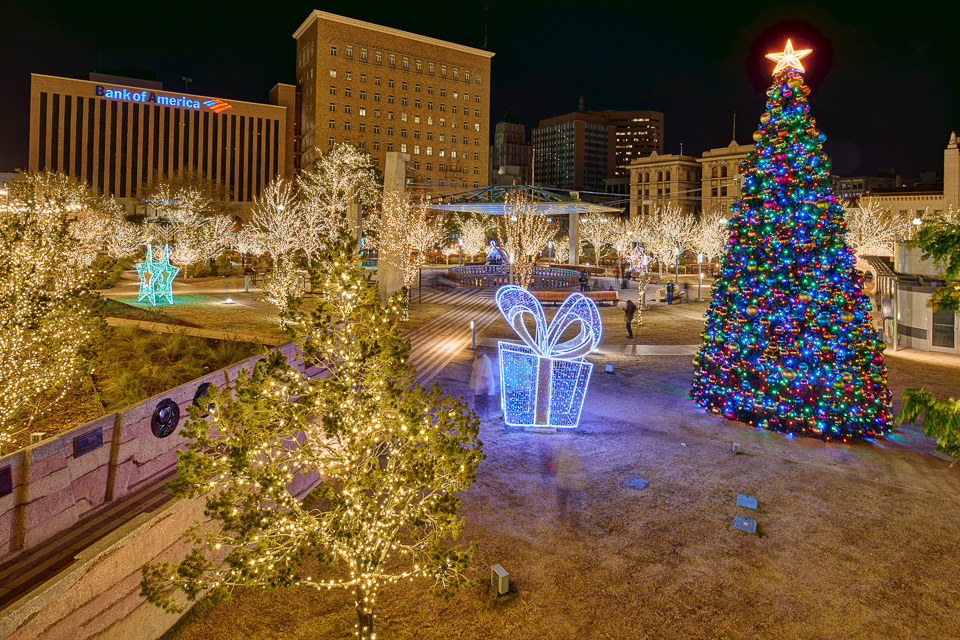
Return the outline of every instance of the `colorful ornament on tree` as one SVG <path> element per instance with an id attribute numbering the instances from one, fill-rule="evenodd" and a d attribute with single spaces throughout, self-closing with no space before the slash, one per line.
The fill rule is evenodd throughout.
<path id="1" fill-rule="evenodd" d="M 754 137 L 757 144 L 740 168 L 744 179 L 741 200 L 734 205 L 727 248 L 708 313 L 701 348 L 696 356 L 691 398 L 718 415 L 770 430 L 816 436 L 828 440 L 882 435 L 892 428 L 891 400 L 882 353 L 884 348 L 871 324 L 869 298 L 864 294 L 862 274 L 854 269 L 855 256 L 844 240 L 844 212 L 830 186 L 822 144 L 826 139 L 809 115 L 808 88 L 803 82 L 801 60 L 810 50 L 795 51 L 789 40 L 784 52 L 767 56 L 777 62 L 766 108 Z"/>

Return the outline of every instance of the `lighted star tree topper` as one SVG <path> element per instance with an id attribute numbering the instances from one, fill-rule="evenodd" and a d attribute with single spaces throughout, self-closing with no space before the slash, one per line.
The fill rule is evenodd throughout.
<path id="1" fill-rule="evenodd" d="M 548 325 L 540 302 L 530 293 L 521 287 L 509 285 L 497 289 L 496 303 L 503 316 L 522 340 L 523 344 L 502 341 L 498 344 L 501 386 L 501 404 L 506 424 L 511 426 L 530 427 L 574 428 L 578 426 L 582 408 L 593 367 L 585 358 L 600 342 L 602 325 L 598 309 L 593 301 L 578 293 L 569 296 Z M 579 322 L 579 331 L 574 337 L 561 341 L 566 330 Z M 534 321 L 535 331 L 532 335 L 524 321 L 526 315 Z"/>
<path id="2" fill-rule="evenodd" d="M 828 181 L 827 159 L 821 148 L 825 138 L 809 115 L 808 88 L 803 82 L 801 60 L 810 50 L 795 51 L 789 40 L 783 52 L 767 56 L 777 63 L 761 125 L 754 135 L 756 146 L 741 166 L 744 179 L 742 199 L 733 206 L 726 248 L 695 364 L 691 397 L 702 406 L 729 419 L 772 430 L 814 436 L 827 440 L 882 435 L 892 427 L 891 396 L 888 390 L 881 344 L 870 322 L 870 299 L 863 294 L 863 274 L 854 269 L 855 257 L 844 240 L 844 212 Z"/>
<path id="3" fill-rule="evenodd" d="M 179 272 L 179 268 L 170 264 L 169 259 L 169 246 L 165 244 L 163 255 L 160 261 L 154 262 L 152 258 L 152 245 L 148 244 L 145 262 L 135 264 L 140 278 L 140 285 L 138 301 L 148 300 L 154 306 L 166 300 L 169 304 L 173 304 L 172 287 L 173 280 Z"/>

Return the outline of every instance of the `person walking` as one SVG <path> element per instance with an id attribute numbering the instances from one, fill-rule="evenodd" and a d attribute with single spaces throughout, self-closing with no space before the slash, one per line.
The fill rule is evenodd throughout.
<path id="1" fill-rule="evenodd" d="M 492 363 L 482 347 L 477 349 L 477 356 L 473 365 L 469 384 L 474 394 L 474 409 L 480 418 L 486 417 L 492 412 L 494 397 L 498 394 L 497 383 Z"/>
<path id="2" fill-rule="evenodd" d="M 632 323 L 637 307 L 631 299 L 628 299 L 625 306 L 625 319 L 627 332 L 630 339 L 634 338 L 632 331 Z"/>

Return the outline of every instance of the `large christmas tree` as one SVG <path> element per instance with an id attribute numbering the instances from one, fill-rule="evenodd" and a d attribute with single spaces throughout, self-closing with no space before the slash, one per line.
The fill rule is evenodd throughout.
<path id="1" fill-rule="evenodd" d="M 863 294 L 863 274 L 854 269 L 855 258 L 844 240 L 844 213 L 828 181 L 827 160 L 821 146 L 825 139 L 809 113 L 809 87 L 804 84 L 800 59 L 810 51 L 794 51 L 789 40 L 784 52 L 767 56 L 777 62 L 760 128 L 753 134 L 757 145 L 742 164 L 742 198 L 733 207 L 728 244 L 708 314 L 701 348 L 694 361 L 695 375 L 690 396 L 702 406 L 724 417 L 767 429 L 833 439 L 882 435 L 892 427 L 891 404 L 882 352 L 884 348 L 871 325 L 869 298 Z"/>

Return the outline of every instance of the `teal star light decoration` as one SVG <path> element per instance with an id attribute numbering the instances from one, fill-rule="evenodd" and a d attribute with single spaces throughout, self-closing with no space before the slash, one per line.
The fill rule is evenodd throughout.
<path id="1" fill-rule="evenodd" d="M 169 304 L 173 304 L 172 287 L 173 281 L 180 269 L 170 264 L 169 259 L 169 246 L 165 244 L 162 259 L 155 262 L 152 258 L 152 245 L 148 245 L 145 261 L 135 265 L 140 278 L 139 301 L 147 300 L 154 306 L 161 303 L 166 299 Z"/>

